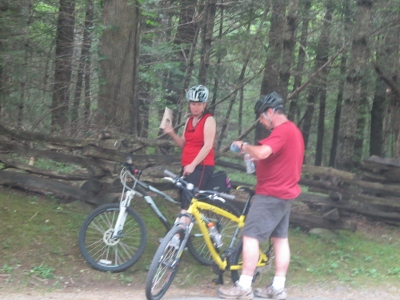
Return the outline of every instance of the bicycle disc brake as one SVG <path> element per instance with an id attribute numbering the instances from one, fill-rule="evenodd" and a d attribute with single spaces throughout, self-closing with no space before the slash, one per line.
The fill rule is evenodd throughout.
<path id="1" fill-rule="evenodd" d="M 119 236 L 113 237 L 112 238 L 113 233 L 113 229 L 110 229 L 105 232 L 104 231 L 103 239 L 104 243 L 108 246 L 114 246 L 119 243 L 119 238 L 123 236 L 120 234 Z"/>

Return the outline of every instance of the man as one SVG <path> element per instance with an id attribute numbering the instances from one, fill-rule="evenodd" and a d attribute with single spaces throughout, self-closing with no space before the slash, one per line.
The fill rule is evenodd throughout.
<path id="1" fill-rule="evenodd" d="M 243 268 L 239 281 L 232 287 L 219 289 L 218 294 L 221 298 L 230 299 L 253 299 L 253 297 L 270 298 L 283 300 L 287 297 L 285 287 L 286 275 L 290 260 L 290 251 L 288 237 L 288 232 L 290 209 L 292 200 L 298 196 L 301 191 L 298 183 L 300 179 L 304 153 L 304 142 L 300 131 L 295 124 L 286 118 L 282 98 L 275 92 L 262 97 L 255 103 L 255 113 L 259 118 L 259 122 L 272 132 L 268 137 L 262 140 L 256 145 L 251 145 L 238 140 L 232 143 L 240 148 L 242 153 L 248 153 L 257 163 L 256 171 L 257 181 L 255 189 L 255 195 L 252 200 L 252 204 L 242 231 L 243 243 Z M 259 288 L 252 291 L 252 281 L 258 259 L 259 243 L 267 240 L 271 238 L 274 248 L 275 256 L 275 274 L 272 284 L 265 288 Z"/>

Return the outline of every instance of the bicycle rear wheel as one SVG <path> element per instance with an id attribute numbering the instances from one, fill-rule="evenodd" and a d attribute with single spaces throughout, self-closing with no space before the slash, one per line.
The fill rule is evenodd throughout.
<path id="1" fill-rule="evenodd" d="M 126 219 L 123 228 L 123 232 L 118 233 L 117 237 L 111 238 L 120 211 L 119 204 L 106 204 L 92 211 L 85 220 L 80 228 L 78 241 L 80 250 L 85 260 L 94 268 L 101 271 L 120 272 L 130 267 L 138 261 L 143 254 L 146 246 L 147 238 L 147 234 L 144 222 L 138 214 L 133 210 L 129 208 L 126 211 Z"/>
<path id="2" fill-rule="evenodd" d="M 234 266 L 239 265 L 241 269 L 235 270 L 231 270 L 231 279 L 233 283 L 238 281 L 241 274 L 242 264 L 243 266 L 242 255 L 243 243 L 241 239 L 240 242 L 236 246 L 234 251 L 229 259 L 230 265 Z M 265 273 L 270 270 L 271 265 L 273 260 L 273 247 L 270 240 L 269 240 L 264 243 L 260 244 L 260 249 L 265 249 L 263 253 L 267 255 L 268 259 L 267 264 L 263 267 L 257 267 L 253 279 L 253 283 L 261 273 Z"/>
<path id="3" fill-rule="evenodd" d="M 187 244 L 188 249 L 191 254 L 199 263 L 203 265 L 212 266 L 214 262 L 204 240 L 203 235 L 200 231 L 199 226 L 193 226 L 190 237 Z M 219 250 L 220 254 L 224 252 L 224 250 L 228 248 L 232 239 L 234 233 L 238 224 L 212 211 L 206 210 L 200 210 L 200 212 L 215 224 L 222 237 L 223 245 Z M 240 216 L 240 211 L 234 205 L 227 201 L 225 203 L 218 201 L 205 200 L 203 201 L 213 205 L 221 208 L 235 215 L 236 216 Z"/>
<path id="4" fill-rule="evenodd" d="M 151 263 L 145 285 L 146 296 L 148 300 L 160 300 L 167 291 L 176 275 L 180 264 L 181 257 L 177 257 L 178 253 L 178 249 L 182 242 L 186 230 L 180 226 L 174 226 L 163 239 Z M 179 235 L 179 245 L 174 243 L 173 247 L 171 241 L 175 235 Z"/>

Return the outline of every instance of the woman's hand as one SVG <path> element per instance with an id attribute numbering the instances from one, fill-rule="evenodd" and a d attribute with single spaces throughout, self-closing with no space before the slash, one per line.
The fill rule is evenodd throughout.
<path id="1" fill-rule="evenodd" d="M 193 174 L 193 172 L 195 168 L 196 167 L 191 164 L 190 164 L 186 166 L 185 166 L 183 170 L 183 176 L 190 175 L 192 172 Z"/>
<path id="2" fill-rule="evenodd" d="M 174 128 L 172 126 L 171 122 L 166 122 L 165 127 L 164 126 L 163 131 L 164 133 L 169 135 L 174 133 Z"/>

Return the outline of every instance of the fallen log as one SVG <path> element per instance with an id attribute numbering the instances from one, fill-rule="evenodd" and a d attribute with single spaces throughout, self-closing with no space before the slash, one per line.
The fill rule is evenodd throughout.
<path id="1" fill-rule="evenodd" d="M 120 187 L 113 186 L 112 182 L 117 180 L 121 165 L 129 155 L 137 167 L 143 170 L 142 180 L 147 181 L 159 188 L 167 189 L 170 184 L 158 179 L 164 176 L 163 170 L 168 169 L 176 173 L 180 171 L 180 155 L 158 151 L 163 154 L 148 155 L 143 153 L 146 147 L 175 147 L 171 141 L 165 140 L 138 138 L 128 134 L 106 133 L 87 139 L 76 139 L 12 130 L 7 128 L 0 124 L 0 162 L 4 172 L 0 184 L 13 186 L 43 193 L 57 194 L 62 198 L 78 197 L 82 194 L 81 200 L 98 205 L 115 201 L 115 191 L 119 192 Z M 321 219 L 333 221 L 340 221 L 342 215 L 353 212 L 367 215 L 372 218 L 377 218 L 383 221 L 387 217 L 388 222 L 397 222 L 400 205 L 400 160 L 381 158 L 372 156 L 364 161 L 362 165 L 363 174 L 359 175 L 331 168 L 304 165 L 302 177 L 300 183 L 307 186 L 309 191 L 315 191 L 326 195 L 330 202 L 325 201 L 317 202 L 303 200 L 311 207 L 314 207 L 322 213 Z M 40 158 L 79 165 L 76 169 L 67 174 L 54 169 L 50 171 L 35 164 L 28 164 L 30 157 Z M 245 172 L 244 166 L 238 159 L 238 154 L 216 151 L 216 166 Z M 77 188 L 77 183 L 83 184 L 80 192 L 70 192 Z M 7 171 L 11 168 L 22 170 L 24 173 Z M 38 183 L 30 186 L 29 177 Z M 13 153 L 18 154 L 18 159 L 7 155 Z M 10 174 L 15 177 L 5 179 L 4 174 Z M 254 184 L 256 178 L 245 177 Z M 64 185 L 58 188 L 56 184 L 57 180 Z M 325 226 L 334 226 L 331 224 L 321 225 L 321 220 L 318 225 Z M 373 178 L 372 182 L 364 179 Z M 67 181 L 71 181 L 71 185 L 67 185 Z M 242 183 L 230 182 L 234 185 Z M 45 191 L 48 185 L 50 191 Z"/>
<path id="2" fill-rule="evenodd" d="M 42 177 L 26 173 L 9 171 L 5 170 L 0 170 L 0 185 L 21 189 L 26 191 L 38 193 L 46 195 L 52 195 L 58 198 L 69 200 L 80 200 L 85 199 L 86 195 L 79 187 L 68 184 L 60 181 Z"/>
<path id="3" fill-rule="evenodd" d="M 290 219 L 290 223 L 306 229 L 317 228 L 324 228 L 332 230 L 348 230 L 354 232 L 357 230 L 357 225 L 351 222 L 340 219 L 336 221 L 327 219 L 323 217 L 315 215 L 316 214 L 305 213 L 291 212 Z"/>
<path id="4" fill-rule="evenodd" d="M 4 157 L 4 156 L 0 154 L 0 161 L 5 164 L 6 168 L 11 167 L 21 170 L 27 171 L 27 172 L 57 179 L 69 180 L 73 181 L 80 180 L 87 180 L 93 177 L 97 177 L 87 173 L 80 172 L 70 173 L 65 173 L 38 168 L 37 168 L 28 164 L 21 163 L 14 160 L 8 159 Z"/>
<path id="5" fill-rule="evenodd" d="M 387 212 L 381 211 L 374 208 L 376 206 L 372 206 L 367 203 L 363 203 L 358 201 L 336 201 L 332 200 L 329 196 L 317 195 L 306 193 L 302 193 L 297 199 L 307 204 L 312 207 L 312 206 L 321 208 L 325 208 L 325 211 L 335 208 L 339 210 L 339 213 L 353 213 L 358 214 L 365 215 L 376 220 L 379 220 L 384 222 L 387 221 L 393 224 L 400 224 L 400 213 L 394 212 L 393 211 Z"/>
<path id="6" fill-rule="evenodd" d="M 334 230 L 348 230 L 354 232 L 357 228 L 356 224 L 342 219 L 335 220 L 331 220 L 327 218 L 322 217 L 312 213 L 304 213 L 292 211 L 290 215 L 290 224 L 300 227 L 304 229 L 319 228 L 324 228 Z M 241 212 L 244 206 L 244 201 L 238 201 L 234 200 L 233 203 Z M 301 201 L 301 198 L 298 198 L 294 201 Z"/>

